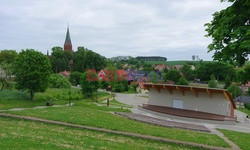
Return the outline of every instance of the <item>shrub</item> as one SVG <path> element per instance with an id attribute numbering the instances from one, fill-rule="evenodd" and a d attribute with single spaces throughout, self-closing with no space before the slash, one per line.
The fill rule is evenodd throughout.
<path id="1" fill-rule="evenodd" d="M 83 96 L 86 98 L 92 97 L 92 99 L 94 95 L 93 95 L 97 90 L 99 88 L 99 84 L 98 81 L 88 81 L 87 78 L 87 72 L 86 72 L 82 75 L 81 80 L 81 88 Z M 95 77 L 98 77 L 96 76 L 98 75 L 94 74 Z"/>
<path id="2" fill-rule="evenodd" d="M 173 70 L 168 71 L 168 73 L 167 74 L 163 74 L 165 75 L 164 80 L 167 80 L 165 81 L 169 80 L 174 81 L 176 83 L 180 80 L 181 76 L 178 70 L 173 69 Z"/>
<path id="3" fill-rule="evenodd" d="M 130 89 L 131 91 L 135 91 L 136 93 L 136 89 L 137 85 L 135 81 L 131 86 L 130 84 Z"/>
<path id="4" fill-rule="evenodd" d="M 249 111 L 250 109 L 250 104 L 244 104 L 244 107 L 248 109 Z"/>
<path id="5" fill-rule="evenodd" d="M 217 88 L 217 81 L 215 79 L 214 75 L 211 75 L 210 78 L 211 79 L 208 83 L 208 87 L 211 88 Z"/>
<path id="6" fill-rule="evenodd" d="M 181 78 L 180 79 L 178 83 L 178 85 L 188 85 L 188 81 L 184 78 L 183 77 Z"/>
<path id="7" fill-rule="evenodd" d="M 52 74 L 49 79 L 49 87 L 54 88 L 63 88 L 67 89 L 71 87 L 71 83 L 68 81 L 68 79 L 63 76 L 59 74 Z"/>
<path id="8" fill-rule="evenodd" d="M 105 89 L 109 86 L 109 82 L 107 81 L 101 81 L 103 80 L 99 81 L 99 85 L 101 89 Z"/>
<path id="9" fill-rule="evenodd" d="M 228 88 L 228 91 L 231 93 L 233 98 L 237 97 L 237 96 L 241 95 L 242 91 L 241 91 L 240 87 L 237 86 L 232 84 L 232 86 L 231 84 Z"/>
<path id="10" fill-rule="evenodd" d="M 77 72 L 71 72 L 69 77 L 69 81 L 73 84 L 71 85 L 74 85 L 76 86 L 80 84 L 81 74 L 82 73 L 75 71 Z"/>

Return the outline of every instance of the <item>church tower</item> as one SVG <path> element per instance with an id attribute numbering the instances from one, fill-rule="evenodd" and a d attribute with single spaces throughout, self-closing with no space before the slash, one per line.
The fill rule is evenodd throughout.
<path id="1" fill-rule="evenodd" d="M 67 30 L 64 46 L 64 51 L 67 50 L 71 52 L 72 53 L 73 52 L 71 40 L 69 31 L 69 27 L 68 25 Z"/>

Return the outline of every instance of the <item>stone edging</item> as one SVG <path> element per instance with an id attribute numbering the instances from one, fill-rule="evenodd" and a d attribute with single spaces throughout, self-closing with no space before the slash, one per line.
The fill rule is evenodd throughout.
<path id="1" fill-rule="evenodd" d="M 177 144 L 190 146 L 194 147 L 198 147 L 203 149 L 222 150 L 226 150 L 230 148 L 228 148 L 218 147 L 195 143 L 193 142 L 186 142 L 177 140 L 167 139 L 165 138 L 152 136 L 148 135 L 144 135 L 135 133 L 118 131 L 101 128 L 94 127 L 82 125 L 73 124 L 65 122 L 50 120 L 26 116 L 21 116 L 3 113 L 0 113 L 0 117 L 6 117 L 10 118 L 21 119 L 26 120 L 39 122 L 52 124 L 65 126 L 70 127 L 78 128 L 96 131 L 115 134 L 126 136 L 130 136 L 149 140 L 160 141 L 164 142 Z"/>

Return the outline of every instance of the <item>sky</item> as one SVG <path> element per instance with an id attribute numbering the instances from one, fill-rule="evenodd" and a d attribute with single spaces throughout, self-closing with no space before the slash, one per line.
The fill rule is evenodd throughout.
<path id="1" fill-rule="evenodd" d="M 212 60 L 212 53 L 207 53 L 207 45 L 211 42 L 211 38 L 203 37 L 206 34 L 204 24 L 211 21 L 213 13 L 229 6 L 231 4 L 227 2 L 220 3 L 220 0 L 124 0 L 25 0 L 0 0 L 0 50 L 5 49 L 13 49 L 19 51 L 23 49 L 32 48 L 42 52 L 46 54 L 48 49 L 51 53 L 51 48 L 55 46 L 63 46 L 65 40 L 67 25 L 69 24 L 71 39 L 74 51 L 76 51 L 78 46 L 83 46 L 109 58 L 116 56 L 163 56 L 170 60 L 191 60 L 192 55 L 197 55 L 204 60 Z"/>

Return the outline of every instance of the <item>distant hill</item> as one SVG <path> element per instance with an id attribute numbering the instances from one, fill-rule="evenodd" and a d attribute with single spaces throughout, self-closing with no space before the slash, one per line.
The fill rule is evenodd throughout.
<path id="1" fill-rule="evenodd" d="M 181 60 L 178 60 L 174 61 L 145 61 L 145 63 L 149 64 L 153 64 L 151 65 L 156 64 L 166 64 L 170 66 L 177 65 L 183 65 L 188 63 L 192 63 L 195 64 L 199 63 L 199 61 L 195 61 Z M 211 62 L 209 61 L 202 61 L 205 62 Z"/>
<path id="2" fill-rule="evenodd" d="M 192 63 L 195 64 L 199 63 L 199 61 L 195 61 L 181 60 L 178 60 L 174 61 L 145 61 L 145 63 L 149 64 L 153 64 L 151 65 L 156 64 L 166 64 L 170 66 L 177 65 L 183 65 L 188 63 Z M 250 65 L 250 61 L 248 61 L 244 64 L 246 65 Z M 211 61 L 202 61 L 205 62 L 213 62 Z"/>

